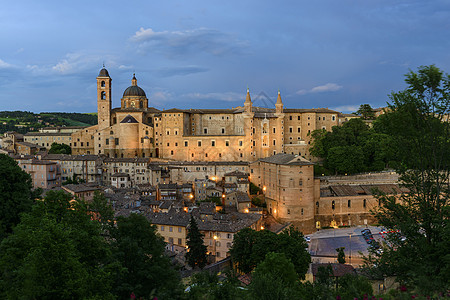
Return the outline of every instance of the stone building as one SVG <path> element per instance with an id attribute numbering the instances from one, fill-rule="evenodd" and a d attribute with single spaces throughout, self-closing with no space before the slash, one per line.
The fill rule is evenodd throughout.
<path id="1" fill-rule="evenodd" d="M 279 153 L 289 153 L 310 158 L 309 152 L 310 132 L 316 129 L 329 130 L 339 124 L 338 112 L 323 108 L 315 109 L 285 109 L 279 91 L 275 108 L 254 107 L 248 89 L 243 106 L 230 109 L 173 109 L 161 111 L 150 106 L 145 91 L 137 85 L 137 78 L 133 76 L 131 86 L 124 91 L 119 108 L 112 108 L 111 79 L 107 70 L 103 68 L 98 75 L 97 80 L 98 124 L 72 133 L 72 154 L 104 154 L 113 158 L 155 157 L 180 161 L 252 161 Z"/>
<path id="2" fill-rule="evenodd" d="M 287 154 L 277 154 L 270 157 L 261 159 L 250 164 L 250 181 L 261 188 L 265 196 L 268 212 L 283 222 L 291 222 L 303 232 L 309 232 L 313 231 L 315 227 L 314 202 L 317 186 L 315 184 L 313 163 L 297 155 Z"/>
<path id="3" fill-rule="evenodd" d="M 20 168 L 30 175 L 33 183 L 33 188 L 51 189 L 52 188 L 61 186 L 61 170 L 60 165 L 55 162 L 50 161 L 46 160 L 40 160 L 35 158 L 37 157 L 30 155 L 20 155 L 15 157 L 14 158 Z"/>

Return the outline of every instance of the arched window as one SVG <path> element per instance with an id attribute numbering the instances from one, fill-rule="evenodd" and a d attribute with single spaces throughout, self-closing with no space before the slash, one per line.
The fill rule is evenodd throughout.
<path id="1" fill-rule="evenodd" d="M 319 214 L 319 203 L 317 200 L 316 205 L 316 214 Z"/>
<path id="2" fill-rule="evenodd" d="M 335 202 L 333 199 L 332 204 L 332 210 L 335 210 Z"/>
<path id="3" fill-rule="evenodd" d="M 101 92 L 101 99 L 104 100 L 106 99 L 106 93 L 105 92 Z"/>
<path id="4" fill-rule="evenodd" d="M 363 207 L 366 208 L 366 199 L 363 199 Z"/>
<path id="5" fill-rule="evenodd" d="M 139 106 L 141 108 L 143 108 L 143 101 L 140 101 Z"/>
<path id="6" fill-rule="evenodd" d="M 105 81 L 102 81 L 101 83 L 101 87 L 105 87 Z"/>

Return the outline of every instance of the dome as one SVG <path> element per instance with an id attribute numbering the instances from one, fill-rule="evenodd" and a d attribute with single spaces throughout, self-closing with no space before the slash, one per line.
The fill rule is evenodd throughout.
<path id="1" fill-rule="evenodd" d="M 124 91 L 123 96 L 123 97 L 132 96 L 141 96 L 146 97 L 146 95 L 143 89 L 136 85 L 137 86 L 130 86 Z"/>
<path id="2" fill-rule="evenodd" d="M 146 95 L 143 89 L 138 86 L 137 85 L 137 81 L 135 76 L 133 73 L 132 84 L 133 85 L 129 86 L 125 91 L 124 90 L 123 97 L 132 96 L 141 96 L 146 97 Z"/>
<path id="3" fill-rule="evenodd" d="M 99 73 L 98 77 L 109 77 L 109 73 L 108 72 L 105 68 L 102 68 Z"/>

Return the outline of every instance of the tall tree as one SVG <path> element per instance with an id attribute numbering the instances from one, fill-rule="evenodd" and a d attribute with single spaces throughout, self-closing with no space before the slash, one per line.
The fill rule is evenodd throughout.
<path id="1" fill-rule="evenodd" d="M 383 253 L 369 258 L 369 264 L 378 266 L 377 270 L 386 275 L 395 274 L 400 281 L 413 285 L 426 294 L 438 291 L 443 291 L 450 286 L 450 244 L 449 240 L 450 230 L 449 184 L 450 164 L 450 128 L 449 123 L 450 101 L 450 77 L 433 65 L 420 67 L 417 73 L 411 71 L 406 76 L 407 90 L 391 94 L 390 111 L 379 121 L 378 129 L 393 136 L 393 147 L 398 151 L 399 163 L 400 183 L 410 191 L 398 198 L 381 195 L 382 207 L 374 213 L 382 226 L 400 231 L 389 235 L 388 244 Z"/>
<path id="2" fill-rule="evenodd" d="M 203 244 L 203 239 L 204 235 L 199 231 L 197 223 L 192 215 L 191 217 L 187 234 L 187 241 L 188 251 L 186 254 L 186 259 L 188 264 L 193 268 L 199 267 L 201 269 L 206 266 L 207 262 L 207 246 Z"/>
<path id="3" fill-rule="evenodd" d="M 44 200 L 36 203 L 31 212 L 24 215 L 21 222 L 10 236 L 3 241 L 0 247 L 0 295 L 6 299 L 16 299 L 20 298 L 35 299 L 67 299 L 100 297 L 106 299 L 113 297 L 110 291 L 112 283 L 111 273 L 114 269 L 111 263 L 111 253 L 105 239 L 100 234 L 100 227 L 98 223 L 91 220 L 90 216 L 73 202 L 70 195 L 60 192 L 50 191 Z"/>
<path id="4" fill-rule="evenodd" d="M 113 251 L 114 255 L 123 268 L 122 272 L 118 272 L 115 280 L 114 289 L 115 294 L 121 299 L 126 299 L 133 293 L 138 297 L 148 298 L 155 296 L 164 299 L 177 299 L 181 290 L 180 282 L 177 274 L 171 265 L 169 260 L 164 254 L 165 244 L 162 238 L 156 234 L 156 227 L 150 224 L 144 216 L 136 214 L 132 214 L 128 217 L 121 217 L 117 218 L 117 229 L 114 235 Z"/>
<path id="5" fill-rule="evenodd" d="M 365 120 L 371 120 L 375 119 L 375 113 L 371 106 L 368 104 L 361 104 L 357 112 L 356 113 L 362 116 L 360 117 Z"/>
<path id="6" fill-rule="evenodd" d="M 0 240 L 12 232 L 12 228 L 20 222 L 20 214 L 24 212 L 30 211 L 33 203 L 31 190 L 32 186 L 32 183 L 30 175 L 23 171 L 12 158 L 4 154 L 0 154 Z"/>

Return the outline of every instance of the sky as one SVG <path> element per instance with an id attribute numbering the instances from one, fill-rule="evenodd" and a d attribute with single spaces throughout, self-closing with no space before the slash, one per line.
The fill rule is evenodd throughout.
<path id="1" fill-rule="evenodd" d="M 450 0 L 434 1 L 356 0 L 280 1 L 246 0 L 210 1 L 135 0 L 125 1 L 41 1 L 3 1 L 0 10 L 0 110 L 23 110 L 37 112 L 96 112 L 96 78 L 104 63 L 112 79 L 113 107 L 118 107 L 124 90 L 131 85 L 131 78 L 135 72 L 139 86 L 145 90 L 150 106 L 160 109 L 181 108 L 229 108 L 243 105 L 248 86 L 255 106 L 274 107 L 279 89 L 285 108 L 328 108 L 347 113 L 356 111 L 360 104 L 368 103 L 373 107 L 385 106 L 391 93 L 405 88 L 404 75 L 420 66 L 434 64 L 442 70 L 450 73 Z"/>

